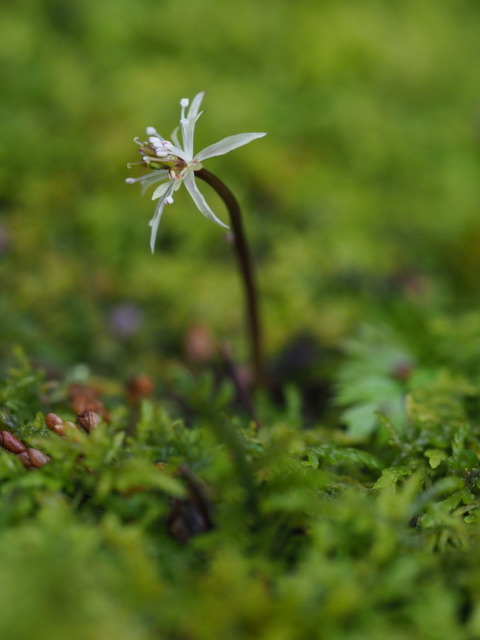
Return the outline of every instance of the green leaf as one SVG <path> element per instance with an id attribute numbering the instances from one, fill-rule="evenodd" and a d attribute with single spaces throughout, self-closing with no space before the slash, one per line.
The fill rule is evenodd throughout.
<path id="1" fill-rule="evenodd" d="M 446 460 L 448 456 L 445 451 L 438 449 L 427 449 L 424 455 L 426 456 L 432 469 L 436 469 L 440 465 L 442 461 Z"/>
<path id="2" fill-rule="evenodd" d="M 396 467 L 391 467 L 383 471 L 381 477 L 377 481 L 374 486 L 375 489 L 381 489 L 389 487 L 394 487 L 399 481 L 412 475 L 414 471 L 411 467 L 407 466 L 398 466 Z"/>

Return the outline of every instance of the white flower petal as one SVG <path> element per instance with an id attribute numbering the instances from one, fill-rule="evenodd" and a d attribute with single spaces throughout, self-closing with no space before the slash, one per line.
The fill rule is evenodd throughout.
<path id="1" fill-rule="evenodd" d="M 154 253 L 156 237 L 159 225 L 165 204 L 164 200 L 159 202 L 156 208 L 154 216 L 150 222 L 151 229 L 150 242 L 150 247 L 152 254 Z"/>
<path id="2" fill-rule="evenodd" d="M 168 174 L 168 170 L 155 170 L 150 173 L 144 175 L 137 178 L 128 178 L 128 184 L 131 184 L 139 182 L 141 185 L 141 192 L 143 196 L 145 190 L 155 183 L 165 179 Z"/>
<path id="3" fill-rule="evenodd" d="M 187 115 L 187 119 L 190 120 L 196 119 L 199 114 L 199 109 L 205 95 L 205 91 L 204 91 L 197 94 L 192 101 Z"/>
<path id="4" fill-rule="evenodd" d="M 168 171 L 164 170 L 158 170 L 149 175 L 147 173 L 146 179 L 142 183 L 141 191 L 141 195 L 144 195 L 145 191 L 151 186 L 156 183 L 165 179 L 168 175 Z M 147 177 L 150 178 L 151 179 L 147 179 Z"/>
<path id="5" fill-rule="evenodd" d="M 265 136 L 267 133 L 244 133 L 227 137 L 214 144 L 208 146 L 195 155 L 195 159 L 201 161 L 208 158 L 225 154 L 234 149 L 244 145 L 258 138 Z"/>
<path id="6" fill-rule="evenodd" d="M 205 217 L 225 228 L 230 228 L 216 217 L 203 196 L 197 187 L 193 173 L 188 173 L 183 181 L 196 206 Z"/>
<path id="7" fill-rule="evenodd" d="M 194 135 L 196 123 L 203 112 L 199 112 L 194 119 L 190 119 L 187 121 L 187 125 L 183 133 L 183 137 L 185 142 L 184 147 L 185 152 L 188 156 L 189 161 L 193 159 L 194 149 Z"/>
<path id="8" fill-rule="evenodd" d="M 165 205 L 170 202 L 171 194 L 173 191 L 173 186 L 175 186 L 171 183 L 167 185 L 169 188 L 166 193 L 164 198 L 160 199 L 156 207 L 154 215 L 150 222 L 151 230 L 150 242 L 150 246 L 152 254 L 154 253 L 156 236 L 161 218 Z"/>
<path id="9" fill-rule="evenodd" d="M 181 131 L 182 131 L 183 149 L 183 154 L 189 159 L 186 161 L 193 159 L 193 147 L 194 135 L 195 121 L 191 121 L 186 119 L 180 121 Z"/>
<path id="10" fill-rule="evenodd" d="M 186 150 L 183 149 L 172 144 L 170 147 L 169 155 L 177 156 L 186 162 L 188 162 L 192 160 L 192 154 L 187 153 Z"/>
<path id="11" fill-rule="evenodd" d="M 153 172 L 146 174 L 136 178 L 130 177 L 126 179 L 127 183 L 131 184 L 139 182 L 141 183 L 154 181 L 156 179 L 160 179 L 164 176 L 158 176 L 157 174 L 161 173 L 165 175 L 168 174 L 166 170 L 151 171 Z"/>
<path id="12" fill-rule="evenodd" d="M 182 112 L 182 116 L 180 122 L 182 133 L 183 145 L 184 153 L 188 156 L 188 160 L 192 160 L 193 156 L 194 132 L 196 122 L 201 114 L 199 109 L 205 94 L 205 92 L 201 92 L 194 97 L 191 104 L 186 119 L 183 115 L 183 109 Z"/>
<path id="13" fill-rule="evenodd" d="M 155 190 L 152 195 L 152 200 L 163 198 L 171 186 L 169 181 L 158 186 Z"/>
<path id="14" fill-rule="evenodd" d="M 179 127 L 176 127 L 174 131 L 172 132 L 171 137 L 172 140 L 175 146 L 180 148 L 181 146 L 178 136 Z"/>

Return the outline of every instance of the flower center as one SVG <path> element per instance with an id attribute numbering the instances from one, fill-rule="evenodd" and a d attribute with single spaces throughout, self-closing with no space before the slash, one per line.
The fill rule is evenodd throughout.
<path id="1" fill-rule="evenodd" d="M 187 167 L 187 163 L 183 159 L 172 153 L 173 146 L 171 142 L 161 139 L 156 136 L 150 136 L 147 141 L 141 141 L 135 138 L 135 142 L 139 145 L 139 152 L 142 158 L 140 165 L 146 166 L 150 169 L 155 170 L 163 169 L 178 175 Z"/>

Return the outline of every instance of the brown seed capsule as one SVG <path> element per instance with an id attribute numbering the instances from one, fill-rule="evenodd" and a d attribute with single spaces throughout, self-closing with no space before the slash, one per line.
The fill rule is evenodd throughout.
<path id="1" fill-rule="evenodd" d="M 89 433 L 102 421 L 99 415 L 92 411 L 85 410 L 77 416 L 77 424 L 88 433 Z"/>
<path id="2" fill-rule="evenodd" d="M 64 424 L 66 424 L 67 423 L 63 423 L 61 424 L 57 424 L 53 426 L 51 430 L 57 434 L 61 436 L 63 436 L 65 435 L 65 431 Z"/>
<path id="3" fill-rule="evenodd" d="M 135 376 L 128 381 L 126 385 L 126 392 L 129 402 L 134 405 L 140 404 L 141 400 L 152 395 L 154 390 L 154 384 L 152 378 L 143 374 Z"/>
<path id="4" fill-rule="evenodd" d="M 63 424 L 63 420 L 57 415 L 53 413 L 48 413 L 45 417 L 45 423 L 48 428 L 52 430 L 56 431 L 56 427 Z"/>
<path id="5" fill-rule="evenodd" d="M 213 335 L 207 327 L 197 323 L 190 326 L 184 338 L 184 348 L 187 358 L 194 363 L 202 365 L 211 362 L 215 357 L 217 349 Z"/>
<path id="6" fill-rule="evenodd" d="M 27 450 L 25 450 L 17 455 L 17 457 L 27 469 L 32 470 L 35 468 L 31 462 L 29 454 Z"/>
<path id="7" fill-rule="evenodd" d="M 13 453 L 18 454 L 26 450 L 26 446 L 8 431 L 0 431 L 2 439 L 2 444 L 4 448 Z"/>
<path id="8" fill-rule="evenodd" d="M 36 468 L 39 468 L 45 464 L 49 462 L 50 458 L 40 450 L 33 448 L 28 448 L 27 451 L 30 461 L 31 465 Z"/>
<path id="9" fill-rule="evenodd" d="M 93 411 L 101 415 L 103 420 L 110 421 L 110 417 L 102 402 L 97 398 L 98 390 L 90 386 L 77 383 L 69 385 L 68 395 L 73 409 L 77 415 L 87 410 L 89 411 Z"/>
<path id="10" fill-rule="evenodd" d="M 407 380 L 411 376 L 413 372 L 413 368 L 410 362 L 401 362 L 396 364 L 393 370 L 392 375 L 394 378 L 402 382 Z"/>

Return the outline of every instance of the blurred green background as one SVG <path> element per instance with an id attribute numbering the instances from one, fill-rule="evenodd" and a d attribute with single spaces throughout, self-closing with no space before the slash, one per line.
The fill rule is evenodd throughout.
<path id="1" fill-rule="evenodd" d="M 238 357 L 244 358 L 243 305 L 233 257 L 222 230 L 204 219 L 184 192 L 163 216 L 155 255 L 150 255 L 148 222 L 154 209 L 148 194 L 141 198 L 139 186 L 126 186 L 127 162 L 136 160 L 137 149 L 132 140 L 152 124 L 167 137 L 178 123 L 180 99 L 207 89 L 203 115 L 198 125 L 197 149 L 234 133 L 265 130 L 269 136 L 206 165 L 233 189 L 240 201 L 258 267 L 268 352 L 274 354 L 295 335 L 308 330 L 324 345 L 337 345 L 368 316 L 405 304 L 436 308 L 467 308 L 476 302 L 480 261 L 480 76 L 479 72 L 480 4 L 475 0 L 235 0 L 183 0 L 3 0 L 0 9 L 1 120 L 0 133 L 0 356 L 17 342 L 39 361 L 60 367 L 81 361 L 107 373 L 153 371 L 167 358 L 181 357 L 184 337 L 191 324 L 202 323 L 219 339 L 230 338 Z M 218 214 L 227 219 L 221 203 L 202 184 L 202 190 Z"/>

